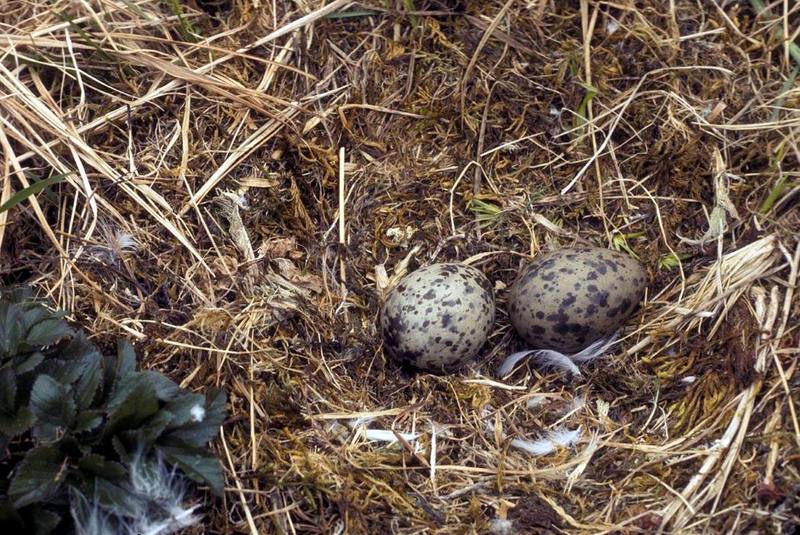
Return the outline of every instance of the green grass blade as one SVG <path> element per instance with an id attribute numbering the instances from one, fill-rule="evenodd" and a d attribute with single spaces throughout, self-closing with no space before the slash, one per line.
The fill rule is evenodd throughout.
<path id="1" fill-rule="evenodd" d="M 770 191 L 767 197 L 762 203 L 759 208 L 759 213 L 766 215 L 770 211 L 775 202 L 780 198 L 785 189 L 786 175 L 780 173 L 780 165 L 787 151 L 787 145 L 785 141 L 778 147 L 773 160 L 770 166 L 770 173 L 776 172 L 779 173 L 778 179 Z"/>
<path id="2" fill-rule="evenodd" d="M 68 16 L 60 12 L 53 10 L 53 12 L 57 18 L 66 23 L 84 40 L 84 42 L 96 50 L 99 56 L 105 60 L 109 61 L 113 61 L 113 58 L 107 53 L 103 49 L 98 42 L 91 37 L 80 25 L 75 22 Z"/>
<path id="3" fill-rule="evenodd" d="M 147 14 L 139 7 L 133 2 L 129 0 L 121 0 L 123 4 L 124 4 L 130 9 L 137 15 L 145 20 L 147 18 Z"/>
<path id="4" fill-rule="evenodd" d="M 762 14 L 771 14 L 770 10 L 767 7 L 762 0 L 751 0 L 751 4 L 756 12 L 758 16 Z M 800 46 L 793 42 L 788 44 L 789 53 L 792 57 L 797 65 L 800 65 Z M 780 27 L 776 27 L 774 31 L 774 37 L 778 40 L 783 39 L 783 29 Z"/>
<path id="5" fill-rule="evenodd" d="M 10 209 L 16 205 L 22 202 L 46 188 L 62 181 L 70 173 L 65 173 L 49 177 L 34 183 L 13 195 L 4 203 L 0 207 L 0 214 Z"/>
<path id="6" fill-rule="evenodd" d="M 771 119 L 776 122 L 779 118 L 781 109 L 790 91 L 794 88 L 797 77 L 800 72 L 800 61 L 794 69 L 782 86 L 780 94 L 778 98 L 775 102 L 775 108 L 773 111 Z"/>
<path id="7" fill-rule="evenodd" d="M 346 11 L 333 13 L 325 16 L 324 18 L 329 19 L 342 19 L 353 18 L 366 17 L 371 16 L 380 15 L 380 12 L 367 10 L 356 10 L 354 11 Z"/>
<path id="8" fill-rule="evenodd" d="M 588 84 L 580 84 L 587 90 L 575 114 L 573 126 L 575 129 L 580 128 L 588 121 L 587 113 L 588 105 L 598 93 L 598 89 Z"/>
<path id="9" fill-rule="evenodd" d="M 177 0 L 168 0 L 169 7 L 178 19 L 181 34 L 185 42 L 196 42 L 197 40 L 195 36 L 196 31 L 192 24 L 188 21 L 180 4 Z"/>

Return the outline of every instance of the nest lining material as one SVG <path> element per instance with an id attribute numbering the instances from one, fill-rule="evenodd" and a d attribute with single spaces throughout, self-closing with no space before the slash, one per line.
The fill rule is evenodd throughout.
<path id="1" fill-rule="evenodd" d="M 230 392 L 232 419 L 223 427 L 217 448 L 227 471 L 227 496 L 207 505 L 198 533 L 553 532 L 790 532 L 800 524 L 797 332 L 800 214 L 798 210 L 799 50 L 792 41 L 800 24 L 798 5 L 755 1 L 700 8 L 696 2 L 524 2 L 204 2 L 90 2 L 7 0 L 0 9 L 0 148 L 3 154 L 0 205 L 43 177 L 53 184 L 0 213 L 0 275 L 3 283 L 30 282 L 104 343 L 123 335 L 136 341 L 146 367 L 157 368 L 189 387 L 223 386 Z M 581 379 L 525 363 L 505 377 L 495 373 L 504 358 L 523 348 L 502 313 L 479 361 L 463 375 L 405 375 L 383 357 L 375 321 L 382 297 L 406 272 L 433 261 L 463 261 L 476 265 L 494 281 L 502 311 L 505 289 L 526 259 L 551 247 L 590 244 L 621 249 L 645 262 L 653 279 L 642 312 L 627 325 L 609 354 L 581 367 Z"/>

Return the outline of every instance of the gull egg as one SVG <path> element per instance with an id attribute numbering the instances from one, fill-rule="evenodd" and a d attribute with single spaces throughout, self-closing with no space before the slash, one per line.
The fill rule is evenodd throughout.
<path id="1" fill-rule="evenodd" d="M 404 278 L 389 294 L 382 308 L 380 321 L 385 350 L 389 356 L 402 364 L 433 372 L 454 372 L 476 356 L 486 341 L 493 326 L 495 315 L 495 305 L 492 285 L 483 273 L 471 266 L 455 263 L 438 263 L 416 270 Z"/>
<path id="2" fill-rule="evenodd" d="M 633 314 L 642 298 L 646 287 L 647 275 L 642 265 L 629 255 L 608 249 L 583 247 L 557 250 L 537 257 L 522 270 L 510 289 L 508 307 L 511 323 L 518 334 L 534 349 L 550 349 L 565 353 L 575 353 L 601 338 L 611 335 Z"/>

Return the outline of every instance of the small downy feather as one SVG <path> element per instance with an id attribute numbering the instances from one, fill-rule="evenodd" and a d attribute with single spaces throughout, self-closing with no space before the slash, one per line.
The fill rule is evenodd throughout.
<path id="1" fill-rule="evenodd" d="M 508 375 L 521 360 L 527 357 L 533 357 L 538 365 L 546 369 L 558 369 L 570 372 L 580 378 L 581 374 L 577 365 L 591 361 L 604 355 L 617 340 L 618 331 L 609 337 L 599 339 L 584 349 L 577 353 L 569 355 L 553 350 L 546 349 L 540 350 L 527 350 L 514 353 L 506 358 L 498 370 L 498 376 L 503 377 Z"/>
<path id="2" fill-rule="evenodd" d="M 124 255 L 136 252 L 139 248 L 139 242 L 132 235 L 111 226 L 102 226 L 105 242 L 92 246 L 87 249 L 87 257 L 94 261 L 106 265 L 116 265 Z"/>
<path id="3" fill-rule="evenodd" d="M 570 356 L 570 358 L 573 362 L 580 363 L 586 363 L 591 361 L 604 355 L 617 340 L 618 338 L 619 331 L 606 338 L 601 338 L 576 354 Z"/>
<path id="4" fill-rule="evenodd" d="M 515 533 L 514 526 L 511 520 L 500 518 L 493 518 L 489 524 L 489 533 L 492 535 L 512 535 Z"/>
<path id="5" fill-rule="evenodd" d="M 129 465 L 129 479 L 122 486 L 126 492 L 128 508 L 102 507 L 94 497 L 90 498 L 73 489 L 70 495 L 70 507 L 77 535 L 106 535 L 110 533 L 116 533 L 124 535 L 170 535 L 199 522 L 199 517 L 194 514 L 199 505 L 185 507 L 184 502 L 187 489 L 184 476 L 171 467 L 159 456 L 146 456 L 139 454 L 134 456 Z"/>
<path id="6" fill-rule="evenodd" d="M 577 376 L 581 376 L 580 369 L 571 361 L 569 357 L 559 352 L 552 350 L 528 350 L 515 353 L 506 358 L 498 371 L 499 377 L 505 377 L 512 371 L 518 362 L 527 357 L 532 357 L 543 368 L 554 368 L 570 372 Z"/>
<path id="7" fill-rule="evenodd" d="M 513 439 L 510 445 L 515 448 L 520 449 L 535 456 L 542 456 L 551 454 L 560 447 L 569 447 L 577 443 L 582 434 L 580 426 L 574 430 L 562 429 L 558 429 L 548 433 L 545 437 L 535 440 Z"/>
<path id="8" fill-rule="evenodd" d="M 69 490 L 70 512 L 74 522 L 75 532 L 79 535 L 98 535 L 111 533 L 115 533 L 115 526 L 112 521 L 111 514 L 100 507 L 96 501 L 87 499 L 82 493 L 71 487 Z"/>
<path id="9" fill-rule="evenodd" d="M 369 417 L 364 417 L 356 419 L 350 420 L 347 424 L 353 431 L 359 434 L 369 441 L 393 443 L 398 442 L 398 434 L 404 440 L 408 442 L 413 442 L 418 438 L 419 434 L 415 433 L 408 433 L 398 432 L 397 435 L 392 430 L 378 429 L 370 429 L 366 426 L 375 418 Z"/>
<path id="10" fill-rule="evenodd" d="M 369 441 L 375 441 L 393 443 L 398 441 L 397 436 L 398 435 L 408 442 L 414 442 L 418 436 L 417 434 L 407 433 L 398 433 L 396 435 L 392 430 L 374 429 L 365 429 L 363 432 L 363 436 Z"/>

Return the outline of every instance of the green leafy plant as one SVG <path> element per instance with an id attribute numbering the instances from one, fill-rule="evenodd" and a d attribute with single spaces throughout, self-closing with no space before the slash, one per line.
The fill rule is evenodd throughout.
<path id="1" fill-rule="evenodd" d="M 682 261 L 690 259 L 693 256 L 689 254 L 679 254 L 670 252 L 670 253 L 662 256 L 659 261 L 659 268 L 663 270 L 670 270 L 676 268 Z"/>
<path id="2" fill-rule="evenodd" d="M 636 232 L 627 234 L 617 233 L 612 236 L 612 242 L 611 247 L 616 250 L 619 251 L 623 250 L 633 257 L 638 259 L 639 257 L 628 244 L 628 239 L 639 239 L 646 235 L 642 232 Z"/>
<path id="3" fill-rule="evenodd" d="M 598 94 L 599 90 L 592 85 L 580 82 L 580 84 L 586 91 L 582 100 L 573 118 L 572 128 L 577 131 L 579 135 L 582 135 L 584 126 L 588 120 L 588 107 L 593 98 Z"/>
<path id="4" fill-rule="evenodd" d="M 502 216 L 503 210 L 498 206 L 492 203 L 481 200 L 477 198 L 473 198 L 468 201 L 467 208 L 474 213 L 477 221 L 481 223 L 490 223 L 496 221 Z"/>
<path id="5" fill-rule="evenodd" d="M 12 532 L 48 533 L 69 519 L 64 511 L 70 511 L 76 524 L 99 523 L 103 529 L 119 529 L 118 524 L 146 521 L 156 514 L 151 509 L 167 502 L 171 510 L 162 513 L 164 518 L 188 513 L 178 506 L 184 494 L 183 477 L 208 486 L 217 495 L 223 491 L 223 478 L 219 460 L 207 447 L 225 419 L 225 392 L 211 391 L 207 396 L 182 389 L 160 372 L 136 370 L 135 349 L 126 341 L 119 341 L 116 355 L 103 355 L 84 333 L 69 326 L 63 316 L 32 300 L 29 290 L 22 288 L 0 290 L 0 526 L 13 528 Z M 97 531 L 85 530 L 80 533 L 103 533 L 97 525 Z"/>

